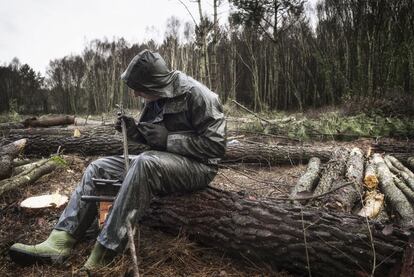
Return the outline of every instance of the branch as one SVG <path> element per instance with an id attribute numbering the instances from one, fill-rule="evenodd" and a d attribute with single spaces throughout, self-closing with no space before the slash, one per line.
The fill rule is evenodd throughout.
<path id="1" fill-rule="evenodd" d="M 241 104 L 236 101 L 237 100 L 232 100 L 232 102 L 233 102 L 244 110 L 252 114 L 259 119 L 269 124 L 273 124 L 268 120 L 263 118 L 258 115 Z"/>

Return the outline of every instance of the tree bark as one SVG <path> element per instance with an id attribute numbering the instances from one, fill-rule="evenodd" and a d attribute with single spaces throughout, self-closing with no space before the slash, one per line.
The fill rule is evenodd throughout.
<path id="1" fill-rule="evenodd" d="M 387 155 L 384 159 L 385 162 L 389 168 L 391 172 L 402 178 L 411 189 L 412 190 L 414 191 L 414 178 L 411 177 L 412 173 L 410 175 L 409 173 L 410 171 L 401 164 L 399 164 L 399 168 L 398 169 L 395 165 L 395 162 L 393 163 L 391 158 L 392 157 Z"/>
<path id="2" fill-rule="evenodd" d="M 393 180 L 393 175 L 388 168 L 380 154 L 374 154 L 373 160 L 377 167 L 378 176 L 380 181 L 379 186 L 381 190 L 384 194 L 389 205 L 393 207 L 400 217 L 399 219 L 401 226 L 413 226 L 414 210 L 410 204 L 406 197 L 401 191 L 395 184 Z"/>
<path id="3" fill-rule="evenodd" d="M 363 176 L 364 170 L 364 162 L 362 150 L 358 148 L 353 148 L 350 153 L 348 158 L 346 162 L 345 171 L 345 178 L 347 182 L 352 182 L 352 185 L 341 188 L 337 190 L 333 193 L 327 196 L 324 201 L 324 205 L 334 210 L 346 212 L 350 213 L 355 204 L 358 200 L 362 201 L 363 190 L 362 183 Z"/>
<path id="4" fill-rule="evenodd" d="M 347 182 L 352 182 L 352 185 L 341 188 L 326 197 L 323 202 L 323 205 L 335 210 L 350 213 L 354 205 L 357 200 L 362 200 L 363 187 L 362 186 L 362 177 L 364 173 L 364 156 L 360 148 L 353 148 L 350 153 L 347 161 L 345 167 L 345 178 Z M 337 177 L 340 178 L 340 175 Z"/>
<path id="5" fill-rule="evenodd" d="M 306 171 L 300 178 L 295 186 L 292 190 L 290 194 L 291 198 L 296 198 L 298 193 L 303 192 L 309 192 L 311 193 L 314 189 L 319 179 L 320 168 L 321 162 L 319 158 L 314 157 L 309 160 L 309 162 Z"/>
<path id="6" fill-rule="evenodd" d="M 411 235 L 408 243 L 404 252 L 404 254 L 401 267 L 400 277 L 409 277 L 414 276 L 414 235 Z"/>
<path id="7" fill-rule="evenodd" d="M 378 223 L 368 222 L 373 237 L 371 242 L 366 219 L 361 217 L 348 214 L 327 213 L 316 208 L 307 207 L 305 211 L 302 207 L 283 202 L 269 201 L 265 199 L 253 200 L 235 193 L 222 191 L 210 188 L 192 194 L 170 196 L 154 199 L 148 214 L 142 223 L 174 232 L 184 231 L 196 240 L 209 246 L 215 246 L 219 248 L 254 261 L 258 260 L 270 262 L 273 266 L 306 275 L 308 271 L 307 265 L 309 261 L 311 276 L 368 276 L 372 271 L 373 254 L 372 244 L 375 248 L 376 258 L 376 265 L 375 276 L 386 276 L 391 266 L 397 262 L 402 256 L 408 237 L 401 229 L 395 228 L 391 234 L 387 236 L 382 233 L 384 226 Z M 306 248 L 309 254 L 307 262 Z"/>
<path id="8" fill-rule="evenodd" d="M 407 159 L 407 163 L 410 168 L 410 169 L 414 171 L 414 157 L 410 157 L 408 158 Z"/>
<path id="9" fill-rule="evenodd" d="M 20 139 L 8 144 L 1 147 L 0 148 L 0 180 L 8 177 L 11 176 L 12 172 L 13 160 L 23 149 L 26 145 L 27 141 L 26 139 Z"/>
<path id="10" fill-rule="evenodd" d="M 29 142 L 24 151 L 29 155 L 36 156 L 49 155 L 56 152 L 59 147 L 66 153 L 79 153 L 85 155 L 122 155 L 123 151 L 122 136 L 113 129 L 113 126 L 109 126 L 84 127 L 79 125 L 80 137 L 74 137 L 74 128 L 47 128 L 21 129 L 11 130 L 4 136 L 8 140 L 15 140 L 21 138 L 27 138 Z M 299 146 L 271 145 L 259 143 L 245 143 L 229 145 L 227 149 L 223 162 L 239 162 L 276 164 L 297 163 L 306 162 L 312 157 L 318 157 L 323 161 L 327 161 L 335 148 L 330 146 L 321 146 L 317 147 L 310 145 Z M 149 149 L 146 145 L 138 144 L 129 141 L 129 152 L 131 155 L 140 153 Z"/>
<path id="11" fill-rule="evenodd" d="M 349 152 L 343 148 L 337 148 L 333 153 L 325 168 L 322 173 L 321 179 L 314 192 L 313 195 L 319 195 L 325 193 L 330 190 L 334 181 L 339 184 L 341 182 L 336 182 L 344 175 L 345 167 Z"/>
<path id="12" fill-rule="evenodd" d="M 414 191 L 407 186 L 402 180 L 395 176 L 393 178 L 394 182 L 396 185 L 404 194 L 411 203 L 414 203 Z"/>
<path id="13" fill-rule="evenodd" d="M 383 141 L 379 140 L 374 146 L 373 150 L 378 153 L 383 152 L 388 153 L 388 154 L 393 156 L 400 160 L 405 161 L 411 156 L 414 156 L 414 142 L 413 140 L 401 141 Z"/>
<path id="14" fill-rule="evenodd" d="M 395 168 L 396 168 L 401 171 L 406 173 L 410 178 L 414 178 L 414 173 L 412 172 L 406 167 L 396 158 L 390 155 L 386 155 L 386 157 L 385 158 L 389 160 Z"/>

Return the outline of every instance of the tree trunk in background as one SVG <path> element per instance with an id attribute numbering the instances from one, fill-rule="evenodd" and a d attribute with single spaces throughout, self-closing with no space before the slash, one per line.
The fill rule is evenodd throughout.
<path id="1" fill-rule="evenodd" d="M 208 246 L 214 246 L 253 261 L 257 260 L 270 262 L 275 267 L 306 275 L 311 272 L 313 276 L 368 276 L 372 272 L 373 262 L 372 245 L 375 245 L 376 265 L 375 276 L 385 276 L 396 262 L 400 260 L 409 237 L 398 228 L 394 228 L 393 233 L 387 236 L 382 234 L 383 226 L 377 223 L 370 223 L 370 228 L 373 240 L 371 242 L 365 218 L 346 214 L 337 214 L 327 213 L 317 209 L 308 207 L 304 210 L 299 206 L 280 202 L 268 201 L 264 199 L 252 200 L 235 193 L 209 188 L 199 192 L 188 195 L 171 196 L 154 199 L 150 211 L 142 223 L 174 232 L 184 231 L 194 239 Z"/>

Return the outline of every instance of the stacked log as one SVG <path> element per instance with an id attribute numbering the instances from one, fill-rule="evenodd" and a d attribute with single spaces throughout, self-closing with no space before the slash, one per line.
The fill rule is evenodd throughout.
<path id="1" fill-rule="evenodd" d="M 11 176 L 12 172 L 13 159 L 17 157 L 22 151 L 26 145 L 28 140 L 24 139 L 20 139 L 18 140 L 8 144 L 1 147 L 0 148 L 0 180 Z"/>
<path id="2" fill-rule="evenodd" d="M 381 191 L 383 191 L 386 199 L 386 202 L 395 209 L 396 212 L 399 216 L 399 221 L 402 226 L 409 227 L 413 226 L 414 214 L 414 210 L 412 206 L 407 198 L 400 189 L 396 186 L 394 182 L 393 175 L 383 159 L 380 154 L 374 154 L 373 160 L 377 167 L 377 170 L 380 183 L 379 183 Z"/>
<path id="3" fill-rule="evenodd" d="M 319 180 L 319 174 L 321 170 L 321 161 L 320 159 L 316 157 L 312 157 L 309 161 L 306 172 L 301 176 L 296 185 L 292 190 L 290 194 L 291 198 L 296 198 L 299 194 L 308 193 L 312 193 Z"/>
<path id="4" fill-rule="evenodd" d="M 353 148 L 350 153 L 348 158 L 346 162 L 345 171 L 345 181 L 352 183 L 348 186 L 345 186 L 337 190 L 331 194 L 326 197 L 323 203 L 327 207 L 334 210 L 346 212 L 350 213 L 356 202 L 362 200 L 363 190 L 362 183 L 364 171 L 364 160 L 362 151 L 358 148 Z M 339 182 L 338 182 L 332 187 L 334 188 Z"/>
<path id="5" fill-rule="evenodd" d="M 408 166 L 412 169 L 410 170 L 414 170 L 414 156 L 413 157 L 409 157 L 407 158 L 407 162 Z"/>
<path id="6" fill-rule="evenodd" d="M 340 185 L 341 185 L 341 181 L 345 172 L 346 161 L 347 161 L 349 155 L 349 151 L 344 148 L 337 148 L 333 153 L 330 159 L 327 163 L 326 166 L 321 174 L 320 180 L 313 193 L 314 197 L 315 196 L 326 193 L 330 190 Z M 327 198 L 324 198 L 322 202 L 325 204 L 330 204 L 325 202 Z"/>

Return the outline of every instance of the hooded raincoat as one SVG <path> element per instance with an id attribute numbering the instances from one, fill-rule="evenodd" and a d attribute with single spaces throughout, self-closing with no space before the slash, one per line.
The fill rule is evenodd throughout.
<path id="1" fill-rule="evenodd" d="M 170 71 L 160 55 L 145 49 L 133 59 L 120 78 L 132 89 L 160 97 L 159 100 L 147 102 L 137 123 L 137 129 L 140 130 L 140 123 L 144 122 L 163 125 L 168 131 L 166 151 L 149 150 L 138 155 L 130 155 L 130 168 L 125 175 L 124 170 L 124 159 L 120 156 L 113 156 L 99 159 L 91 163 L 85 171 L 81 181 L 54 229 L 66 231 L 78 238 L 82 237 L 97 215 L 97 208 L 95 203 L 81 201 L 82 195 L 95 195 L 95 188 L 92 182 L 92 178 L 116 179 L 122 180 L 122 185 L 109 214 L 97 239 L 104 247 L 120 252 L 124 250 L 127 240 L 127 220 L 137 221 L 141 219 L 153 195 L 164 195 L 175 192 L 192 191 L 204 188 L 210 183 L 217 173 L 217 162 L 225 155 L 226 135 L 226 125 L 221 104 L 217 95 L 200 83 L 180 71 Z M 139 135 L 129 138 L 141 143 L 146 143 L 144 136 Z"/>

